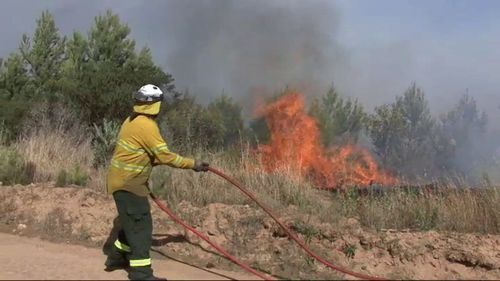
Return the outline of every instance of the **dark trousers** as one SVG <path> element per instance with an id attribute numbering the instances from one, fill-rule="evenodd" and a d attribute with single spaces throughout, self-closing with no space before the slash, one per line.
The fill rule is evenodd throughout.
<path id="1" fill-rule="evenodd" d="M 152 220 L 148 198 L 136 195 L 126 191 L 120 190 L 112 193 L 116 204 L 119 219 L 121 227 L 118 233 L 118 238 L 114 244 L 115 252 L 127 257 L 130 263 L 129 278 L 135 280 L 147 279 L 153 276 L 153 272 L 151 268 L 151 261 L 149 253 L 152 242 Z"/>

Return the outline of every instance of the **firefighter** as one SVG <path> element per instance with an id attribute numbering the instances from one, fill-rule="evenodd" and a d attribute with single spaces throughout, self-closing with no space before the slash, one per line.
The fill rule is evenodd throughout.
<path id="1" fill-rule="evenodd" d="M 140 88 L 134 95 L 135 103 L 133 107 L 133 113 L 122 124 L 107 176 L 107 192 L 112 195 L 115 201 L 120 225 L 120 229 L 118 233 L 118 238 L 114 243 L 105 263 L 106 270 L 110 271 L 121 268 L 128 269 L 128 277 L 132 280 L 162 280 L 154 277 L 149 253 L 152 242 L 152 220 L 148 198 L 149 193 L 148 182 L 153 166 L 160 165 L 166 165 L 177 168 L 186 169 L 191 169 L 197 172 L 208 171 L 209 163 L 198 161 L 184 157 L 170 151 L 167 144 L 161 136 L 155 117 L 159 114 L 163 93 L 160 88 L 154 85 L 149 84 Z"/>

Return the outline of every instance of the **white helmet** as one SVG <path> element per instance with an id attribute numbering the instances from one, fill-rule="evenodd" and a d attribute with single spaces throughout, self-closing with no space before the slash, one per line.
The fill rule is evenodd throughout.
<path id="1" fill-rule="evenodd" d="M 163 93 L 160 88 L 156 86 L 151 84 L 148 84 L 143 86 L 135 93 L 134 94 L 134 98 L 136 101 L 143 102 L 153 102 L 162 101 L 163 99 Z"/>

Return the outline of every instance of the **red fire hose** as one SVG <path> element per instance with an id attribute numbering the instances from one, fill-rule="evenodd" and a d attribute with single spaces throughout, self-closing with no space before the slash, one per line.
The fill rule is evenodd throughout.
<path id="1" fill-rule="evenodd" d="M 214 168 L 210 167 L 209 171 L 221 177 L 231 183 L 251 199 L 269 215 L 286 232 L 288 236 L 298 244 L 307 254 L 328 267 L 340 272 L 360 279 L 369 280 L 384 280 L 386 279 L 371 276 L 355 272 L 349 270 L 335 265 L 322 258 L 310 250 L 302 240 L 301 240 L 285 225 L 270 211 L 270 208 L 259 202 L 253 194 L 243 187 L 240 183 Z M 209 244 L 222 254 L 245 270 L 265 280 L 273 280 L 239 261 L 217 245 L 213 243 L 206 237 L 182 221 L 165 206 L 151 193 L 151 196 L 155 203 L 175 221 L 198 236 Z"/>
<path id="2" fill-rule="evenodd" d="M 268 277 L 262 273 L 257 271 L 245 264 L 241 262 L 222 248 L 216 244 L 212 242 L 204 235 L 183 221 L 172 212 L 169 208 L 164 205 L 150 192 L 151 199 L 158 205 L 158 207 L 162 210 L 175 222 L 179 224 L 199 237 L 205 241 L 214 248 L 220 253 L 237 265 L 248 272 L 257 276 L 264 280 L 275 280 L 272 278 Z"/>
<path id="3" fill-rule="evenodd" d="M 356 277 L 360 279 L 369 280 L 386 280 L 382 278 L 375 277 L 351 271 L 341 267 L 336 266 L 324 259 L 317 255 L 308 248 L 305 243 L 301 240 L 285 225 L 270 211 L 270 208 L 261 203 L 257 199 L 253 194 L 243 187 L 240 183 L 233 179 L 229 177 L 220 171 L 211 167 L 208 169 L 213 173 L 223 178 L 235 186 L 246 195 L 250 198 L 270 216 L 272 217 L 275 222 L 279 224 L 282 229 L 286 232 L 289 237 L 293 240 L 305 251 L 312 257 L 326 266 L 343 273 L 349 275 Z"/>

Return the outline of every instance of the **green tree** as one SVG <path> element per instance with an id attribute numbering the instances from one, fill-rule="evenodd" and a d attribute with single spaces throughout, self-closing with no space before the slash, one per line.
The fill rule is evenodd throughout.
<path id="1" fill-rule="evenodd" d="M 241 114 L 242 110 L 241 106 L 236 103 L 232 98 L 225 95 L 221 95 L 209 104 L 207 109 L 210 116 L 211 122 L 222 127 L 222 139 L 215 140 L 217 146 L 228 147 L 238 142 L 243 130 L 243 122 Z"/>
<path id="2" fill-rule="evenodd" d="M 450 111 L 441 116 L 437 145 L 438 159 L 440 159 L 440 166 L 445 170 L 463 173 L 465 175 L 470 174 L 474 169 L 479 167 L 487 161 L 493 154 L 494 148 L 490 146 L 486 140 L 486 128 L 488 120 L 486 113 L 480 111 L 474 98 L 466 94 L 459 101 Z"/>
<path id="3" fill-rule="evenodd" d="M 0 65 L 0 123 L 7 132 L 10 138 L 14 137 L 19 133 L 23 121 L 30 107 L 31 103 L 27 96 L 33 89 L 31 82 L 28 76 L 21 57 L 18 53 L 14 53 L 9 56 L 9 58 Z"/>
<path id="4" fill-rule="evenodd" d="M 149 83 L 158 85 L 166 92 L 173 90 L 173 79 L 170 74 L 165 73 L 153 63 L 151 53 L 148 48 L 144 48 L 138 52 L 135 51 L 135 41 L 129 38 L 130 29 L 127 25 L 121 24 L 118 16 L 113 14 L 109 10 L 103 15 L 97 16 L 91 29 L 86 39 L 79 33 L 74 33 L 68 44 L 68 59 L 63 66 L 63 74 L 62 87 L 65 93 L 66 100 L 79 115 L 87 122 L 100 124 L 103 119 L 114 120 L 121 120 L 130 114 L 132 103 L 131 94 L 141 86 Z"/>
<path id="5" fill-rule="evenodd" d="M 55 98 L 58 93 L 58 83 L 61 76 L 61 65 L 64 61 L 65 43 L 65 39 L 59 35 L 53 17 L 48 11 L 44 11 L 38 20 L 35 32 L 32 39 L 24 33 L 19 49 L 19 53 L 13 53 L 4 64 L 0 76 L 0 91 L 1 109 L 0 118 L 5 127 L 10 131 L 11 137 L 15 137 L 21 130 L 22 125 L 29 113 L 30 109 L 35 108 L 46 102 L 55 102 Z"/>
<path id="6" fill-rule="evenodd" d="M 58 82 L 61 77 L 61 66 L 65 59 L 65 44 L 66 38 L 60 36 L 53 17 L 48 11 L 44 11 L 39 19 L 37 19 L 37 26 L 32 40 L 28 35 L 24 34 L 19 48 L 23 59 L 25 61 L 28 74 L 32 80 L 35 87 L 34 95 L 47 99 L 54 99 L 58 91 Z"/>
<path id="7" fill-rule="evenodd" d="M 362 107 L 357 100 L 353 101 L 349 99 L 345 100 L 337 93 L 334 87 L 331 87 L 325 95 L 320 100 L 316 99 L 313 102 L 310 109 L 310 113 L 316 120 L 321 134 L 322 142 L 326 147 L 339 143 L 356 142 L 363 127 L 366 115 Z"/>
<path id="8" fill-rule="evenodd" d="M 396 102 L 389 105 L 385 105 L 375 108 L 375 113 L 370 116 L 369 127 L 369 133 L 372 139 L 377 154 L 378 154 L 386 166 L 398 171 L 402 174 L 410 178 L 418 178 L 431 176 L 433 172 L 434 157 L 432 136 L 435 131 L 435 122 L 431 116 L 427 101 L 424 92 L 413 83 L 403 95 L 396 98 Z"/>
<path id="9" fill-rule="evenodd" d="M 27 72 L 21 56 L 16 53 L 12 53 L 9 57 L 4 63 L 0 65 L 0 96 L 3 100 L 24 99 L 28 95 L 27 91 L 30 90 L 30 79 Z"/>
<path id="10" fill-rule="evenodd" d="M 220 147 L 221 141 L 224 136 L 224 130 L 223 123 L 213 119 L 213 115 L 210 114 L 206 108 L 196 102 L 195 98 L 188 93 L 183 93 L 175 98 L 172 102 L 163 106 L 166 112 L 160 119 L 160 125 L 167 141 L 181 151 L 189 152 L 193 148 L 201 148 L 203 149 Z"/>

